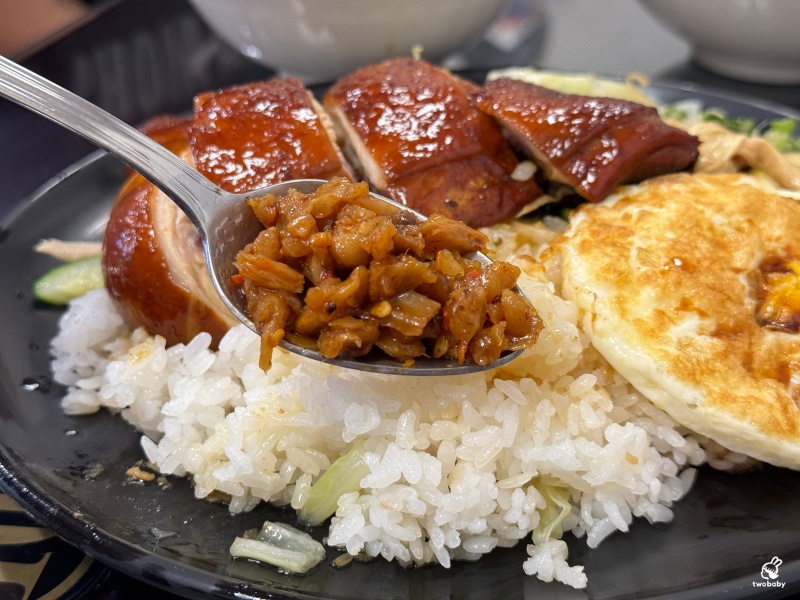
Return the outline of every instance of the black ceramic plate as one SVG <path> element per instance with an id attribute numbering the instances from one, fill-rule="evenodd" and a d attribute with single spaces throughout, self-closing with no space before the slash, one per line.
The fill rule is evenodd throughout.
<path id="1" fill-rule="evenodd" d="M 0 317 L 0 482 L 6 491 L 41 522 L 86 553 L 130 575 L 187 597 L 367 600 L 379 598 L 416 599 L 465 598 L 546 599 L 711 598 L 778 597 L 800 591 L 800 473 L 767 467 L 754 474 L 728 475 L 702 468 L 692 493 L 676 506 L 672 524 L 653 526 L 637 521 L 629 534 L 613 536 L 595 550 L 588 550 L 582 540 L 569 539 L 571 564 L 584 564 L 590 585 L 583 592 L 523 575 L 524 543 L 513 549 L 496 551 L 478 563 L 408 569 L 381 560 L 336 571 L 329 563 L 337 553 L 329 550 L 328 561 L 303 578 L 282 575 L 272 569 L 230 560 L 227 549 L 235 536 L 269 518 L 293 522 L 292 514 L 265 506 L 249 514 L 231 517 L 223 506 L 195 500 L 187 481 L 173 479 L 171 488 L 126 483 L 125 471 L 142 457 L 137 434 L 120 419 L 104 412 L 89 417 L 65 417 L 58 404 L 63 390 L 50 382 L 48 346 L 61 311 L 35 303 L 30 294 L 34 279 L 54 264 L 31 250 L 39 238 L 100 239 L 110 204 L 123 178 L 123 168 L 110 156 L 96 155 L 59 177 L 7 220 L 0 234 Z M 735 114 L 765 119 L 791 113 L 778 108 L 677 86 L 656 85 L 653 91 L 665 102 L 693 96 Z M 760 588 L 762 564 L 780 557 L 779 588 Z M 323 527 L 313 532 L 321 540 Z"/>

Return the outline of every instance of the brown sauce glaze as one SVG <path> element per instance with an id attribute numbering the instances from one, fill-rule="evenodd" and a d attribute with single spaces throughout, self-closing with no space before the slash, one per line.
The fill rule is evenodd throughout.
<path id="1" fill-rule="evenodd" d="M 300 81 L 292 78 L 281 78 L 231 88 L 199 95 L 195 100 L 195 111 L 191 121 L 190 142 L 197 169 L 211 181 L 227 191 L 244 192 L 289 179 L 314 178 L 328 178 L 346 173 L 341 156 L 319 113 L 320 107 Z"/>
<path id="2" fill-rule="evenodd" d="M 654 108 L 623 100 L 564 94 L 518 80 L 501 78 L 486 83 L 473 97 L 479 107 L 502 122 L 510 136 L 543 168 L 550 179 L 573 187 L 579 195 L 590 201 L 599 201 L 621 184 L 635 182 L 658 175 L 690 168 L 697 159 L 699 142 L 694 136 L 664 123 Z"/>
<path id="3" fill-rule="evenodd" d="M 468 96 L 477 89 L 474 85 L 428 63 L 410 58 L 399 58 L 363 68 L 337 81 L 325 95 L 325 106 L 340 126 L 353 155 L 359 157 L 364 176 L 381 191 L 425 214 L 437 213 L 461 220 L 472 226 L 488 225 L 513 217 L 520 209 L 540 195 L 541 191 L 533 180 L 517 181 L 510 176 L 519 162 L 493 119 L 477 109 Z"/>

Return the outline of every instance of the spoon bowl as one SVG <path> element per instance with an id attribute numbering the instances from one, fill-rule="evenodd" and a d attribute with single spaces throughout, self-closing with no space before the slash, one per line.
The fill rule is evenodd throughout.
<path id="1" fill-rule="evenodd" d="M 199 231 L 204 251 L 206 266 L 215 289 L 232 314 L 258 334 L 258 329 L 248 314 L 243 293 L 232 281 L 232 276 L 237 273 L 234 263 L 237 253 L 254 240 L 263 227 L 246 200 L 270 194 L 281 196 L 293 189 L 306 194 L 314 191 L 325 181 L 308 179 L 286 181 L 246 193 L 230 193 L 216 186 L 177 156 L 143 134 L 95 105 L 5 58 L 0 56 L 0 95 L 80 135 L 119 158 L 154 184 L 181 208 Z M 521 351 L 508 353 L 490 365 L 461 364 L 454 360 L 419 358 L 410 367 L 393 358 L 376 353 L 356 359 L 328 359 L 315 350 L 302 347 L 283 340 L 279 345 L 284 349 L 311 359 L 359 370 L 397 375 L 448 375 L 472 373 L 499 366 L 515 358 Z M 374 198 L 406 211 L 410 209 L 387 198 L 371 193 Z M 474 256 L 483 266 L 491 263 L 490 258 L 476 252 Z M 421 213 L 411 211 L 421 220 L 427 219 Z"/>

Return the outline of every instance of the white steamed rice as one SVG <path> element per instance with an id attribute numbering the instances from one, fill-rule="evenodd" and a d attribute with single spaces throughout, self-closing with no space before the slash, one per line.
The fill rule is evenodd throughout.
<path id="1" fill-rule="evenodd" d="M 556 580 L 580 589 L 587 584 L 582 566 L 568 565 L 566 543 L 557 537 L 532 541 L 547 501 L 534 483 L 553 480 L 570 486 L 570 512 L 561 526 L 595 547 L 612 532 L 627 530 L 635 516 L 662 523 L 672 519 L 671 505 L 689 491 L 697 466 L 707 459 L 700 443 L 639 394 L 600 358 L 577 327 L 577 307 L 555 295 L 553 285 L 527 277 L 520 283 L 546 324 L 535 346 L 506 368 L 471 376 L 414 379 L 357 373 L 276 352 L 272 369 L 266 373 L 257 368 L 259 338 L 242 326 L 228 332 L 216 353 L 209 349 L 210 337 L 202 333 L 187 345 L 166 348 L 163 339 L 125 328 L 105 291 L 92 292 L 70 304 L 53 344 L 55 379 L 69 388 L 62 407 L 69 414 L 88 414 L 107 406 L 143 432 L 141 442 L 145 455 L 163 474 L 191 475 L 198 499 L 218 491 L 230 495 L 231 512 L 249 511 L 263 500 L 300 508 L 316 478 L 358 438 L 364 440 L 370 472 L 361 482 L 361 490 L 341 496 L 329 529 L 328 544 L 410 565 L 437 562 L 446 567 L 454 559 L 476 559 L 495 548 L 528 541 L 524 572 L 546 581 Z"/>

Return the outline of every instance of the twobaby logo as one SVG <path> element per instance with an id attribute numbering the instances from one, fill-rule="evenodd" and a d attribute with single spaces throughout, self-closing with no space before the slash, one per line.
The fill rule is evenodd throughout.
<path id="1" fill-rule="evenodd" d="M 760 574 L 763 581 L 753 581 L 753 587 L 772 588 L 782 588 L 785 586 L 785 582 L 779 581 L 779 568 L 783 561 L 776 556 L 763 565 Z"/>

